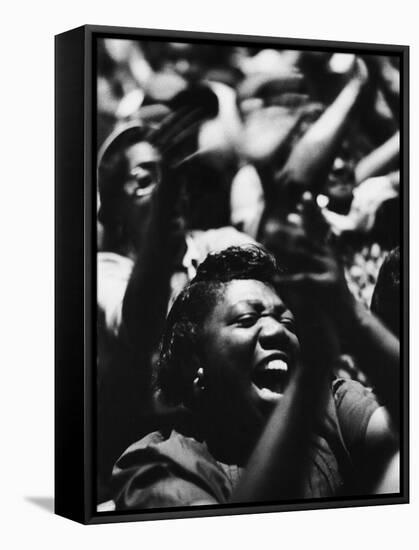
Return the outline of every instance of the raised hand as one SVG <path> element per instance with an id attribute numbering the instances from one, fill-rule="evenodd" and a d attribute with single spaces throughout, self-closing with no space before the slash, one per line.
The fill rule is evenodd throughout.
<path id="1" fill-rule="evenodd" d="M 285 266 L 284 273 L 279 274 L 277 278 L 278 289 L 281 295 L 288 297 L 289 305 L 296 310 L 306 310 L 311 316 L 310 308 L 316 303 L 316 308 L 332 316 L 336 313 L 339 303 L 351 300 L 350 293 L 345 280 L 343 269 L 327 241 L 329 227 L 310 193 L 306 193 L 301 201 L 298 213 L 288 216 L 287 222 L 273 221 L 266 227 L 264 244 L 277 258 L 280 264 Z"/>

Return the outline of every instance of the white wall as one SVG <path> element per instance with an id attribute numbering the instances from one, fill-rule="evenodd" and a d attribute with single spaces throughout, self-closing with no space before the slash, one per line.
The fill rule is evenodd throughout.
<path id="1" fill-rule="evenodd" d="M 2 254 L 1 284 L 1 369 L 3 380 L 0 397 L 1 416 L 0 541 L 2 548 L 100 549 L 129 547 L 146 548 L 243 548 L 311 547 L 342 550 L 375 546 L 380 549 L 411 548 L 418 537 L 418 443 L 417 426 L 419 393 L 416 373 L 417 347 L 412 340 L 411 376 L 412 472 L 412 505 L 294 513 L 83 527 L 53 515 L 30 499 L 49 502 L 53 494 L 53 111 L 53 35 L 85 23 L 339 40 L 411 44 L 411 104 L 412 144 L 411 201 L 418 206 L 416 186 L 417 168 L 416 160 L 418 105 L 418 34 L 413 2 L 399 0 L 392 4 L 377 0 L 283 2 L 263 0 L 244 3 L 239 10 L 225 0 L 193 1 L 182 0 L 116 1 L 55 2 L 44 0 L 20 2 L 13 0 L 2 5 L 0 121 L 2 172 L 0 210 Z M 414 248 L 418 224 L 412 219 L 412 335 L 418 327 L 415 303 L 417 258 Z"/>

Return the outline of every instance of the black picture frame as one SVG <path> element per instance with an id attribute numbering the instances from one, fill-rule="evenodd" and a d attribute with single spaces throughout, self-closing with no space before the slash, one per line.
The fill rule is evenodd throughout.
<path id="1" fill-rule="evenodd" d="M 409 189 L 409 46 L 265 37 L 86 25 L 55 36 L 55 256 L 55 317 L 56 321 L 55 344 L 55 513 L 85 524 L 180 518 L 360 506 L 409 503 L 409 252 Z M 97 512 L 95 497 L 95 416 L 96 382 L 95 378 L 96 346 L 95 312 L 96 308 L 96 142 L 95 45 L 98 38 L 142 39 L 167 41 L 208 42 L 215 44 L 237 44 L 307 50 L 398 55 L 400 60 L 401 88 L 400 120 L 401 160 L 401 219 L 403 300 L 401 354 L 402 399 L 401 424 L 400 494 L 288 502 L 274 505 L 258 504 L 183 507 L 127 512 Z"/>

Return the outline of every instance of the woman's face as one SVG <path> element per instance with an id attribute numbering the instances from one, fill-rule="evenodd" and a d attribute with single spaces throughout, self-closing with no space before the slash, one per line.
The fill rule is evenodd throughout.
<path id="1" fill-rule="evenodd" d="M 279 401 L 289 380 L 290 373 L 295 365 L 299 349 L 299 343 L 295 332 L 293 316 L 273 289 L 266 284 L 257 280 L 233 280 L 227 284 L 223 295 L 205 322 L 203 333 L 203 366 L 205 382 L 209 391 L 220 405 L 234 403 L 241 407 L 252 408 L 264 413 L 271 410 L 273 405 Z"/>
<path id="2" fill-rule="evenodd" d="M 160 162 L 161 158 L 157 149 L 147 142 L 139 142 L 128 147 L 125 152 L 125 158 L 127 169 L 125 179 L 122 187 L 124 200 L 126 221 L 137 229 L 144 227 L 148 219 L 152 194 L 159 182 L 161 177 L 160 166 Z"/>
<path id="3" fill-rule="evenodd" d="M 160 179 L 160 156 L 156 148 L 147 142 L 139 142 L 128 147 L 125 154 L 127 165 L 127 176 L 123 188 L 126 195 L 136 200 L 140 201 L 150 196 Z"/>

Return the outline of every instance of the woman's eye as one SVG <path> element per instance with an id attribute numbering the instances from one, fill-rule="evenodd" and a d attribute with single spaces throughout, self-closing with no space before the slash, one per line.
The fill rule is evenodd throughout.
<path id="1" fill-rule="evenodd" d="M 254 314 L 246 314 L 242 315 L 236 319 L 236 324 L 240 326 L 241 327 L 248 327 L 253 326 L 256 322 L 258 318 L 258 315 Z"/>
<path id="2" fill-rule="evenodd" d="M 295 332 L 295 322 L 293 318 L 286 317 L 282 317 L 279 322 L 289 330 Z"/>

